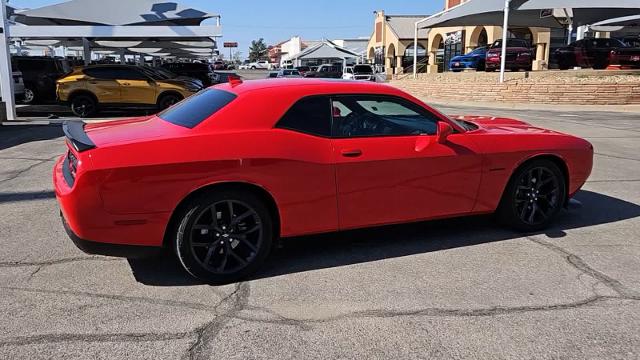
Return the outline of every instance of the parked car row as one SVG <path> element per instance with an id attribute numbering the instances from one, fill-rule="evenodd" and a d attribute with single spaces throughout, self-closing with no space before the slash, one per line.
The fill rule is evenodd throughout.
<path id="1" fill-rule="evenodd" d="M 272 71 L 267 74 L 267 78 L 329 78 L 349 80 L 370 81 L 376 81 L 376 75 L 373 66 L 366 64 L 359 64 L 352 66 L 342 67 L 342 65 L 336 64 L 325 64 L 314 68 L 307 66 L 302 66 L 291 69 L 283 68 L 278 71 Z"/>
<path id="2" fill-rule="evenodd" d="M 557 49 L 553 52 L 552 57 L 559 69 L 564 70 L 575 67 L 599 69 L 605 69 L 611 65 L 617 65 L 629 68 L 640 68 L 640 47 L 632 43 L 613 38 L 586 38 Z M 501 62 L 502 40 L 497 40 L 488 47 L 479 47 L 467 54 L 453 57 L 450 61 L 449 66 L 450 70 L 455 72 L 467 69 L 494 71 L 500 68 Z M 508 39 L 507 46 L 506 68 L 515 71 L 522 69 L 531 70 L 534 50 L 525 39 Z"/>
<path id="3" fill-rule="evenodd" d="M 204 88 L 214 84 L 228 82 L 235 77 L 240 78 L 235 72 L 225 71 L 212 72 L 210 64 L 190 63 L 174 63 L 155 68 L 144 66 L 120 65 L 96 65 L 75 69 L 71 72 L 57 81 L 57 98 L 61 103 L 68 104 L 75 115 L 81 117 L 90 117 L 102 109 L 139 109 L 162 110 L 198 92 Z M 167 69 L 174 69 L 176 72 Z"/>
<path id="4" fill-rule="evenodd" d="M 467 54 L 453 57 L 449 63 L 449 69 L 454 72 L 462 71 L 466 69 L 474 69 L 478 71 L 492 71 L 499 70 L 501 65 L 502 47 L 502 38 L 486 47 L 479 47 Z M 533 59 L 533 50 L 527 40 L 520 39 L 508 39 L 507 42 L 505 68 L 513 71 L 526 70 L 531 70 Z"/>
<path id="5" fill-rule="evenodd" d="M 576 67 L 600 69 L 604 69 L 611 65 L 617 65 L 635 68 L 640 68 L 640 48 L 631 46 L 630 44 L 614 38 L 588 38 L 574 42 L 567 46 L 557 49 L 553 54 L 560 69 L 567 69 Z"/>

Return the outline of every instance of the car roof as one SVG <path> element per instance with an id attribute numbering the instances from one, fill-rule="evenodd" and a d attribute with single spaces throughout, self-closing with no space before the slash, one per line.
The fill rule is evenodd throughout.
<path id="1" fill-rule="evenodd" d="M 250 80 L 218 85 L 214 88 L 231 92 L 240 96 L 244 93 L 253 92 L 268 92 L 272 96 L 273 92 L 278 90 L 295 91 L 301 96 L 317 95 L 324 94 L 380 94 L 402 96 L 406 96 L 403 92 L 394 87 L 387 85 L 370 82 L 357 82 L 339 79 L 294 78 L 278 79 Z"/>

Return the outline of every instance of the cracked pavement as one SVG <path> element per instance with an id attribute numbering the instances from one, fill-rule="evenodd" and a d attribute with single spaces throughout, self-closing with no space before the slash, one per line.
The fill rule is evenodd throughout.
<path id="1" fill-rule="evenodd" d="M 622 113 L 444 108 L 445 113 L 504 115 L 519 118 L 541 126 L 582 136 L 594 144 L 596 151 L 594 173 L 577 198 L 583 206 L 564 211 L 553 228 L 536 234 L 519 234 L 498 227 L 487 217 L 455 219 L 285 240 L 260 273 L 245 282 L 218 287 L 206 286 L 190 278 L 171 257 L 130 260 L 87 255 L 77 250 L 62 229 L 51 183 L 51 170 L 55 157 L 64 150 L 60 126 L 3 126 L 0 130 L 0 309 L 0 358 L 278 359 L 389 358 L 558 359 L 630 359 L 640 357 L 640 114 Z"/>

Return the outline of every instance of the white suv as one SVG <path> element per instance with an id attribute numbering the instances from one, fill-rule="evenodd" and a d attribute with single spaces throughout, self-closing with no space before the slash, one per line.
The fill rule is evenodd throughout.
<path id="1" fill-rule="evenodd" d="M 268 61 L 264 60 L 263 61 L 259 61 L 250 63 L 247 65 L 249 69 L 262 69 L 271 70 L 272 66 L 271 65 Z"/>

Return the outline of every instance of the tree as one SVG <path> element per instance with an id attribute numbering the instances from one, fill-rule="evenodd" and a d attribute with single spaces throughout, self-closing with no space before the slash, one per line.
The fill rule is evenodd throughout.
<path id="1" fill-rule="evenodd" d="M 251 46 L 249 48 L 249 61 L 254 62 L 266 57 L 267 50 L 267 46 L 263 38 L 258 39 L 260 40 L 254 40 L 251 42 Z"/>
<path id="2" fill-rule="evenodd" d="M 241 63 L 241 58 L 242 52 L 240 51 L 235 51 L 232 56 L 232 61 L 235 63 Z"/>

